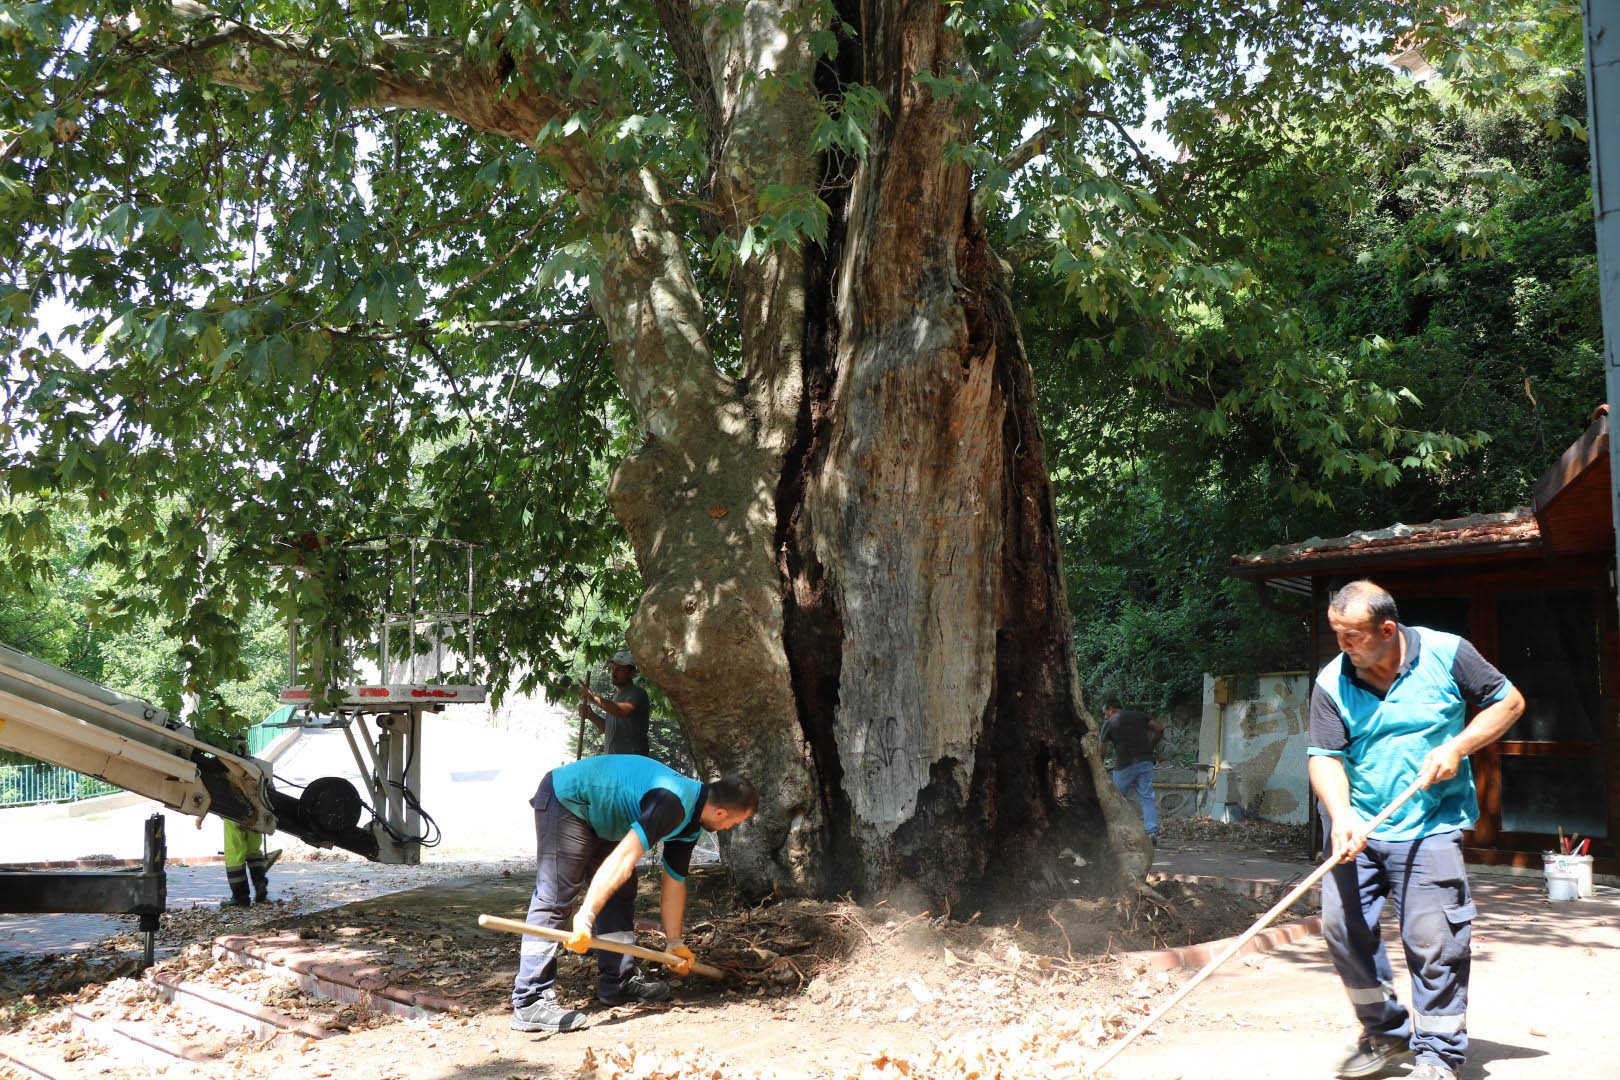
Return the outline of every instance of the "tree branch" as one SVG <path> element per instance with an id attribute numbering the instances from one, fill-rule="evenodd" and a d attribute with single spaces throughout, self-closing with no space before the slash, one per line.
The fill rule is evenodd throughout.
<path id="1" fill-rule="evenodd" d="M 425 338 L 439 331 L 440 326 L 426 319 L 419 319 L 413 327 L 382 331 L 371 331 L 351 326 L 323 326 L 319 328 L 337 337 L 357 341 L 392 341 Z M 521 331 L 554 328 L 578 325 L 596 320 L 596 315 L 587 313 L 553 318 L 536 318 L 509 320 L 489 320 L 464 323 L 465 328 L 470 331 Z"/>
<path id="2" fill-rule="evenodd" d="M 316 46 L 308 36 L 288 31 L 268 31 L 230 18 L 192 0 L 171 0 L 166 18 L 145 23 L 132 14 L 114 24 L 128 36 L 121 48 L 176 74 L 254 92 L 270 87 L 300 86 L 318 93 L 333 79 L 354 95 L 348 104 L 354 108 L 427 110 L 454 117 L 477 129 L 531 143 L 546 121 L 564 111 L 561 102 L 523 92 L 502 95 L 506 78 L 501 65 L 480 64 L 466 57 L 463 45 L 451 39 L 396 35 L 380 37 L 374 48 L 339 39 L 329 39 Z"/>

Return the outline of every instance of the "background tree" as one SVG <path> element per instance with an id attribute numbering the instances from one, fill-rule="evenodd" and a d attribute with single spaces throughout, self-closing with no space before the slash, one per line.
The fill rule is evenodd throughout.
<path id="1" fill-rule="evenodd" d="M 596 496 L 596 469 L 616 461 L 608 502 L 634 548 L 642 589 L 628 638 L 644 674 L 670 697 L 702 767 L 754 773 L 770 793 L 759 819 L 732 844 L 731 866 L 748 888 L 871 891 L 908 878 L 945 897 L 1030 874 L 1059 838 L 1130 875 L 1144 868 L 1139 836 L 1087 743 L 1048 471 L 1029 364 L 986 222 L 1006 221 L 1005 241 L 1051 246 L 1051 268 L 1086 315 L 1118 329 L 1105 351 L 1206 413 L 1215 428 L 1252 413 L 1301 472 L 1349 457 L 1365 475 L 1445 460 L 1465 443 L 1400 424 L 1401 395 L 1304 336 L 1286 283 L 1263 272 L 1253 214 L 1229 195 L 1282 150 L 1368 139 L 1434 108 L 1378 62 L 1399 31 L 1443 61 L 1475 34 L 1433 5 L 1314 0 L 1277 5 L 645 1 L 630 4 L 262 3 L 213 11 L 188 1 L 6 6 L 0 212 L 22 228 L 1 240 L 0 314 L 12 351 L 0 439 L 9 491 L 82 494 L 99 515 L 97 557 L 157 590 L 141 607 L 186 642 L 184 684 L 210 694 L 272 567 L 309 569 L 285 604 L 338 625 L 365 617 L 364 585 L 334 572 L 335 538 L 389 531 L 445 535 L 489 544 L 491 677 L 525 664 L 559 682 L 569 596 L 619 587 L 599 578 L 615 539 Z M 1139 153 L 1133 136 L 1154 97 L 1169 103 L 1165 126 L 1199 163 L 1170 175 Z M 17 568 L 28 570 L 27 530 L 0 517 Z M 56 299 L 79 314 L 41 336 L 40 311 Z"/>
<path id="2" fill-rule="evenodd" d="M 1260 606 L 1250 586 L 1224 577 L 1231 553 L 1364 528 L 1505 510 L 1527 502 L 1535 480 L 1585 427 L 1603 395 L 1600 322 L 1586 146 L 1578 120 L 1586 114 L 1582 77 L 1557 63 L 1557 49 L 1539 49 L 1516 73 L 1514 101 L 1474 106 L 1439 87 L 1440 111 L 1396 141 L 1341 146 L 1331 168 L 1309 147 L 1304 167 L 1284 157 L 1249 175 L 1232 196 L 1267 225 L 1253 240 L 1272 272 L 1288 281 L 1303 336 L 1326 355 L 1356 357 L 1354 371 L 1382 385 L 1403 385 L 1412 395 L 1402 419 L 1414 431 L 1489 433 L 1471 452 L 1383 478 L 1368 475 L 1353 456 L 1302 473 L 1275 444 L 1276 427 L 1248 409 L 1219 424 L 1211 407 L 1086 345 L 1116 330 L 1071 313 L 1060 322 L 1045 313 L 1063 310 L 1047 266 L 1037 259 L 1019 268 L 1015 291 L 1040 383 L 1043 417 L 1053 432 L 1053 462 L 1083 682 L 1089 694 L 1112 693 L 1157 709 L 1199 701 L 1201 672 L 1254 672 L 1307 666 L 1304 619 Z M 1333 199 L 1288 178 L 1326 173 L 1342 186 Z M 1212 366 L 1244 370 L 1228 358 Z"/>

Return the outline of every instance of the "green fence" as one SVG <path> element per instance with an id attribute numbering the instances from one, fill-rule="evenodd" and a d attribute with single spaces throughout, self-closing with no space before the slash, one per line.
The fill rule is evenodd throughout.
<path id="1" fill-rule="evenodd" d="M 122 789 L 96 778 L 82 775 L 60 766 L 38 763 L 12 766 L 0 766 L 0 808 L 75 801 L 116 792 Z M 288 732 L 286 728 L 257 724 L 245 732 L 250 756 L 259 757 L 270 744 Z"/>
<path id="2" fill-rule="evenodd" d="M 69 802 L 115 792 L 121 789 L 96 778 L 82 775 L 54 765 L 35 764 L 0 767 L 0 808 L 46 803 Z"/>

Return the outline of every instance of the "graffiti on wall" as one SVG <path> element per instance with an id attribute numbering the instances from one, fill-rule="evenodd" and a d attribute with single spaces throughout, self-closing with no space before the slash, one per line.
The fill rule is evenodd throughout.
<path id="1" fill-rule="evenodd" d="M 1252 817 L 1274 822 L 1302 824 L 1308 820 L 1310 797 L 1306 766 L 1310 677 L 1305 671 L 1264 673 L 1251 681 L 1205 675 L 1199 761 L 1212 775 L 1212 783 L 1204 802 L 1204 812 L 1217 818 Z"/>

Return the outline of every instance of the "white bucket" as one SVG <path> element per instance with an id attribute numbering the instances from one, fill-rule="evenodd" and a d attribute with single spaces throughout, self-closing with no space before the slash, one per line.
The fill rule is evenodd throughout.
<path id="1" fill-rule="evenodd" d="M 1572 901 L 1578 899 L 1578 880 L 1573 876 L 1562 875 L 1549 871 L 1546 875 L 1546 884 L 1548 892 L 1548 898 L 1553 901 Z"/>
<path id="2" fill-rule="evenodd" d="M 1543 852 L 1544 872 L 1546 876 L 1550 900 L 1571 900 L 1594 897 L 1593 868 L 1593 855 L 1569 855 Z M 1555 884 L 1555 879 L 1566 879 L 1573 883 L 1571 895 L 1562 895 L 1570 889 L 1561 884 Z"/>

